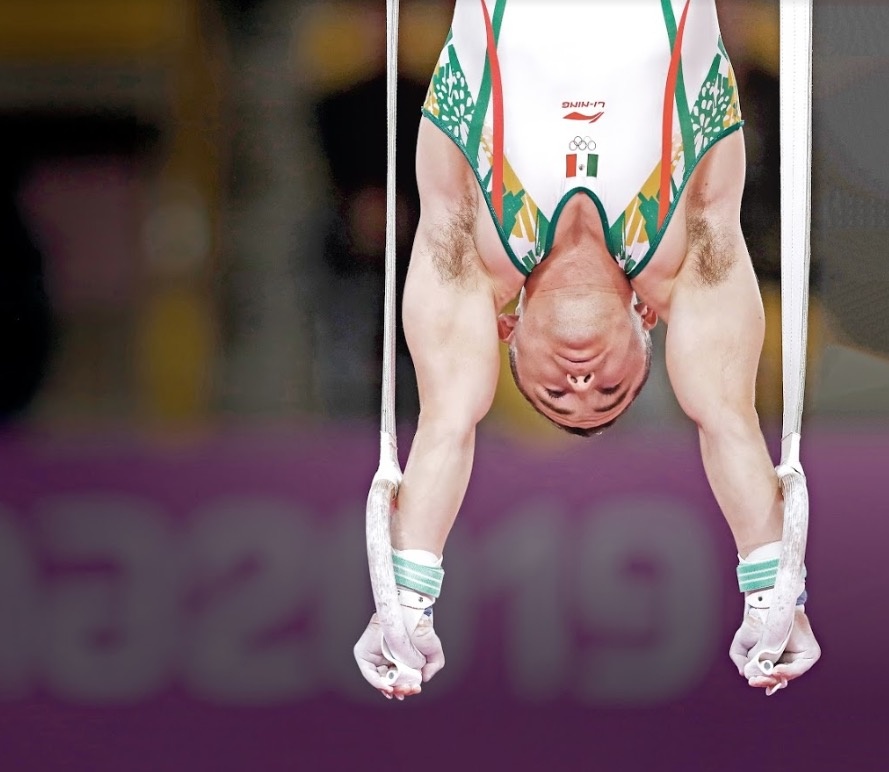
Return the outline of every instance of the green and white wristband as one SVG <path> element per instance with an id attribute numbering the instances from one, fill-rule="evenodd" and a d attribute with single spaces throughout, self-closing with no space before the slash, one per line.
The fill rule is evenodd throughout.
<path id="1" fill-rule="evenodd" d="M 421 618 L 426 617 L 431 621 L 433 612 L 432 607 L 440 593 L 444 572 L 440 565 L 441 559 L 431 552 L 416 549 L 398 550 L 393 548 L 392 557 L 399 602 L 407 629 L 411 631 L 416 627 Z"/>
<path id="2" fill-rule="evenodd" d="M 737 567 L 737 575 L 740 592 L 750 592 L 774 587 L 779 563 L 779 559 L 773 559 L 755 562 L 744 562 Z"/>
<path id="3" fill-rule="evenodd" d="M 771 593 L 776 581 L 779 563 L 781 542 L 774 542 L 753 551 L 746 560 L 741 559 L 737 568 L 737 575 L 739 590 L 747 595 L 747 600 L 755 607 L 765 608 L 770 607 Z M 802 605 L 806 602 L 807 594 L 804 588 L 797 601 L 797 605 Z M 806 575 L 805 566 L 803 568 L 803 579 Z"/>
<path id="4" fill-rule="evenodd" d="M 421 593 L 433 599 L 438 598 L 441 592 L 444 570 L 438 565 L 429 565 L 417 562 L 405 557 L 405 553 L 417 552 L 413 550 L 398 551 L 393 549 L 393 562 L 396 584 L 401 587 Z"/>

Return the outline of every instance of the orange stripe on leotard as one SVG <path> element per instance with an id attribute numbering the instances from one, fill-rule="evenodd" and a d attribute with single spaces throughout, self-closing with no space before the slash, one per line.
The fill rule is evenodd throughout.
<path id="1" fill-rule="evenodd" d="M 684 31 L 690 0 L 686 0 L 674 43 L 665 89 L 663 119 L 662 149 L 658 219 L 658 228 L 662 227 L 669 210 L 672 175 L 672 152 L 673 110 L 682 46 Z"/>

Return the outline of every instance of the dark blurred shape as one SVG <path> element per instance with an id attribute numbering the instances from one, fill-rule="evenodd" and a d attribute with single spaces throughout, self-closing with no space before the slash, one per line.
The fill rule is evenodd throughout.
<path id="1" fill-rule="evenodd" d="M 159 137 L 159 128 L 131 114 L 120 111 L 92 112 L 73 110 L 54 110 L 48 108 L 44 111 L 21 111 L 1 116 L 0 126 L 10 148 L 14 148 L 16 163 L 8 159 L 7 163 L 14 163 L 24 174 L 28 165 L 36 161 L 58 156 L 135 155 L 153 146 Z"/>
<path id="2" fill-rule="evenodd" d="M 813 118 L 813 141 L 814 147 L 812 253 L 824 271 L 823 299 L 835 322 L 839 336 L 853 346 L 884 358 L 889 357 L 889 316 L 886 312 L 886 301 L 889 285 L 885 246 L 889 233 L 889 158 L 885 138 L 886 121 L 889 117 L 885 97 L 889 80 L 889 43 L 883 43 L 883 56 L 859 56 L 858 65 L 862 71 L 827 90 L 815 104 Z M 868 36 L 868 25 L 853 16 L 853 28 L 865 40 Z M 817 71 L 826 70 L 842 61 L 840 57 L 825 57 Z M 886 11 L 875 9 L 869 12 L 877 19 Z"/>
<path id="3" fill-rule="evenodd" d="M 44 283 L 43 258 L 26 227 L 19 210 L 17 200 L 23 173 L 22 163 L 7 156 L 0 159 L 0 422 L 4 423 L 21 413 L 32 401 L 45 375 L 51 349 L 52 317 Z"/>
<path id="4" fill-rule="evenodd" d="M 356 271 L 369 270 L 378 273 L 384 269 L 385 193 L 387 167 L 386 72 L 379 72 L 369 79 L 324 98 L 317 106 L 319 132 L 324 152 L 328 160 L 337 199 L 337 217 L 341 226 L 328 234 L 327 262 L 338 275 L 348 275 Z M 398 86 L 398 104 L 396 176 L 399 201 L 398 245 L 400 249 L 408 246 L 419 217 L 419 201 L 415 179 L 414 165 L 417 129 L 427 85 L 399 77 Z M 399 261 L 398 276 L 402 280 L 406 273 L 406 261 Z"/>
<path id="5" fill-rule="evenodd" d="M 234 39 L 239 39 L 248 36 L 256 31 L 255 20 L 257 10 L 267 4 L 269 0 L 215 0 L 228 33 Z"/>
<path id="6" fill-rule="evenodd" d="M 387 144 L 387 99 L 385 70 L 379 70 L 366 80 L 321 98 L 316 106 L 318 138 L 328 161 L 335 201 L 323 237 L 323 268 L 330 280 L 322 283 L 322 325 L 326 327 L 324 359 L 329 372 L 321 372 L 321 396 L 332 415 L 358 417 L 372 415 L 378 411 L 382 347 L 382 330 L 385 265 Z M 419 219 L 419 202 L 414 169 L 417 132 L 427 85 L 401 76 L 398 82 L 397 119 L 397 294 L 401 298 L 413 235 Z M 415 416 L 418 406 L 414 377 L 400 323 L 400 301 L 397 339 L 399 411 Z"/>
<path id="7" fill-rule="evenodd" d="M 21 417 L 33 402 L 51 367 L 58 332 L 53 302 L 46 285 L 47 259 L 22 210 L 21 195 L 30 174 L 36 166 L 51 159 L 116 155 L 130 157 L 144 153 L 155 145 L 159 135 L 158 129 L 130 115 L 110 111 L 105 114 L 59 110 L 11 112 L 0 117 L 0 125 L 8 150 L 0 160 L 0 342 L 0 421 L 5 422 Z"/>
<path id="8" fill-rule="evenodd" d="M 741 223 L 754 266 L 760 280 L 780 281 L 780 117 L 779 80 L 775 75 L 760 67 L 742 61 L 736 68 L 742 100 L 742 112 L 745 122 L 745 142 L 747 154 L 747 172 L 741 212 Z"/>

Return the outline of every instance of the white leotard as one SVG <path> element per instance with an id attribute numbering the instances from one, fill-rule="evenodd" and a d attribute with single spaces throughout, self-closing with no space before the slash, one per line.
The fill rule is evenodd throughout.
<path id="1" fill-rule="evenodd" d="M 610 251 L 631 278 L 639 274 L 654 253 L 681 192 L 697 162 L 716 141 L 742 125 L 735 78 L 721 40 L 714 0 L 456 0 L 452 26 L 430 85 L 422 112 L 457 143 L 474 169 L 507 253 L 518 269 L 527 275 L 549 253 L 560 209 L 577 192 L 588 194 L 598 207 Z"/>

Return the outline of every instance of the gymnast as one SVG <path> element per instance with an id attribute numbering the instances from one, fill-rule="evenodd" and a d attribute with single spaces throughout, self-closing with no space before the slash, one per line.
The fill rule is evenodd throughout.
<path id="1" fill-rule="evenodd" d="M 783 497 L 754 406 L 754 386 L 764 335 L 764 313 L 758 285 L 739 223 L 745 175 L 745 150 L 736 80 L 722 43 L 714 0 L 647 0 L 630 3 L 520 2 L 516 0 L 456 0 L 452 25 L 422 108 L 415 165 L 422 208 L 403 297 L 402 320 L 417 376 L 421 407 L 392 522 L 393 563 L 400 596 L 425 683 L 444 665 L 444 654 L 432 623 L 432 607 L 441 590 L 443 550 L 466 491 L 472 468 L 476 427 L 491 407 L 500 368 L 499 342 L 506 344 L 516 387 L 542 416 L 565 431 L 586 436 L 601 434 L 627 410 L 646 382 L 651 362 L 650 330 L 661 320 L 666 326 L 665 356 L 670 383 L 683 412 L 696 424 L 706 477 L 736 544 L 744 604 L 741 625 L 730 647 L 730 658 L 749 685 L 772 692 L 808 671 L 821 655 L 805 611 L 805 589 L 801 584 L 790 638 L 769 675 L 746 667 L 764 626 L 781 551 Z M 418 694 L 422 684 L 391 685 L 376 615 L 353 650 L 364 677 L 388 698 Z"/>

